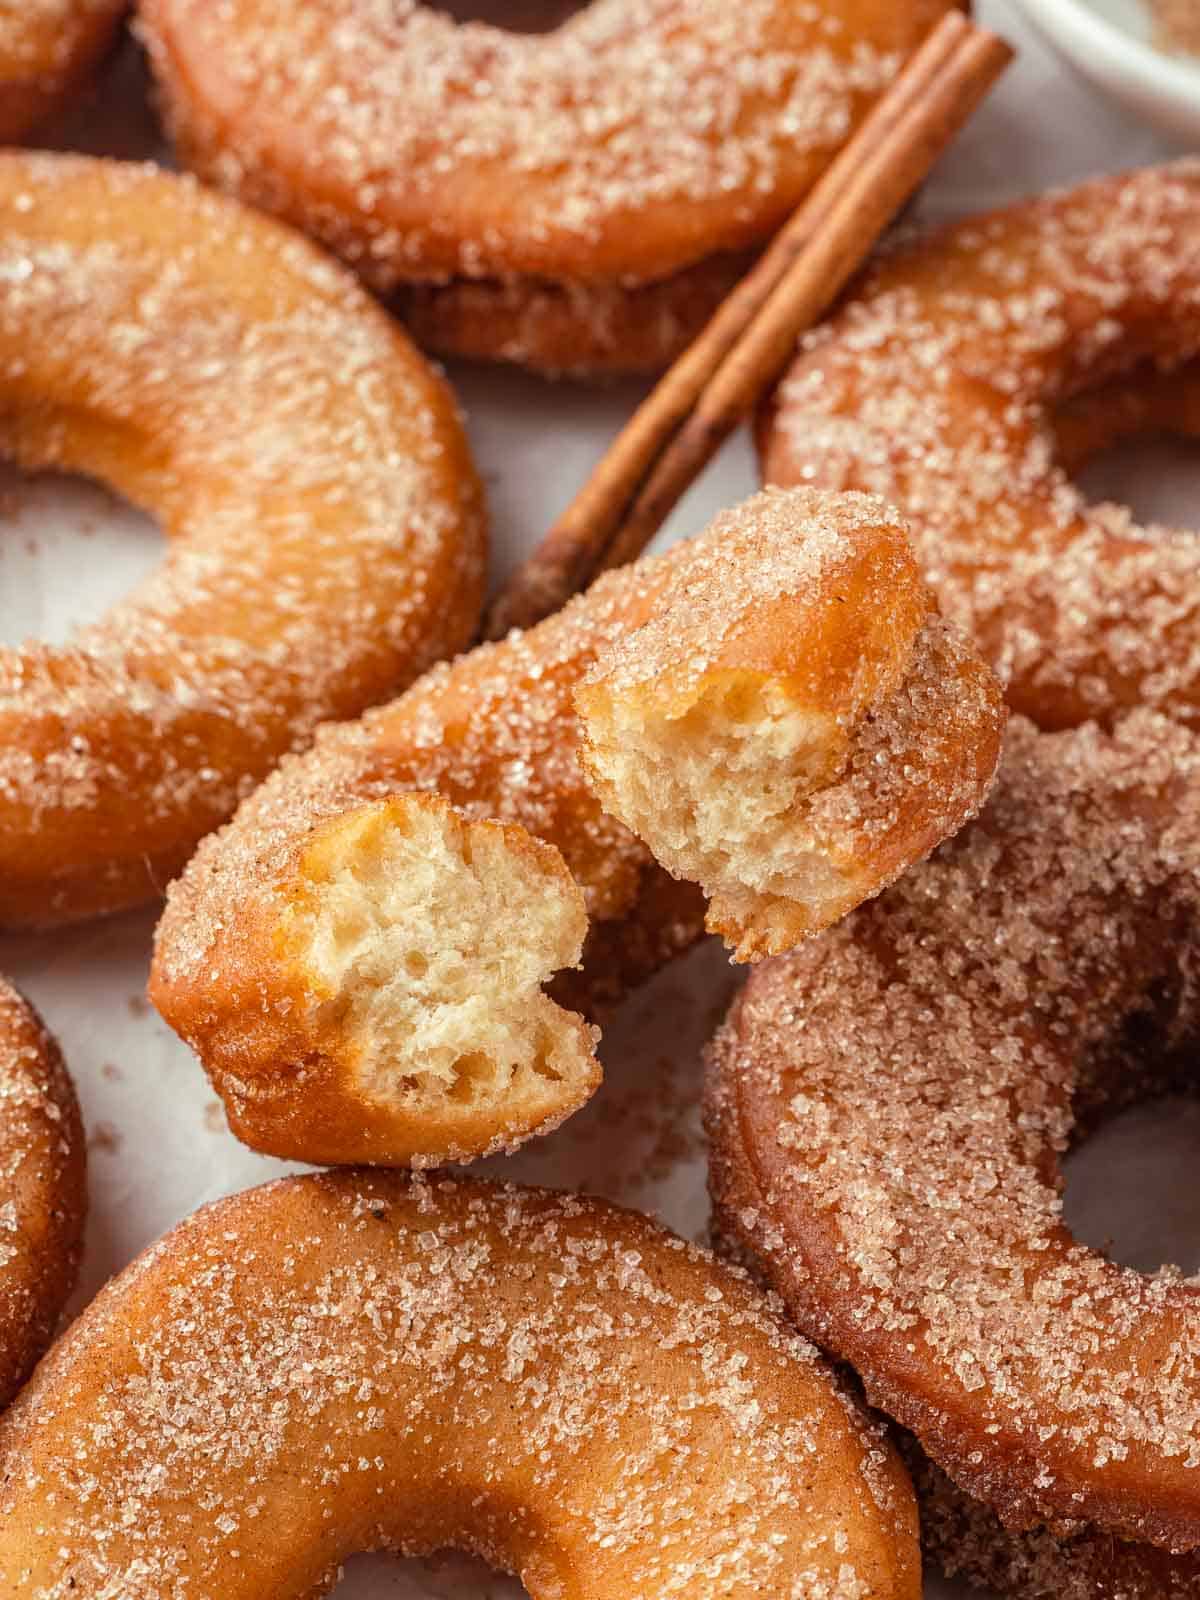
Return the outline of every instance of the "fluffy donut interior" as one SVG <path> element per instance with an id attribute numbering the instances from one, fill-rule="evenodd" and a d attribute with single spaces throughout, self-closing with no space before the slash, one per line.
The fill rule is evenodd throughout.
<path id="1" fill-rule="evenodd" d="M 797 903 L 816 908 L 845 894 L 846 872 L 817 845 L 801 825 L 803 802 L 844 758 L 846 735 L 834 719 L 795 703 L 782 680 L 741 671 L 713 674 L 684 710 L 672 697 L 657 697 L 652 685 L 621 693 L 593 683 L 579 695 L 588 746 L 586 766 L 608 809 L 648 843 L 659 861 L 678 877 L 692 879 L 702 885 L 722 923 L 751 924 L 770 940 L 787 938 Z"/>
<path id="2" fill-rule="evenodd" d="M 590 1095 L 600 1075 L 593 1055 L 597 1032 L 552 1002 L 540 988 L 555 972 L 578 963 L 587 926 L 583 897 L 557 850 L 514 825 L 466 820 L 438 796 L 411 794 L 363 807 L 325 825 L 307 845 L 300 868 L 309 888 L 297 926 L 304 965 L 327 993 L 361 1090 L 373 1102 L 396 1103 L 433 1122 L 503 1110 L 504 1126 L 523 1130 L 573 1109 Z"/>

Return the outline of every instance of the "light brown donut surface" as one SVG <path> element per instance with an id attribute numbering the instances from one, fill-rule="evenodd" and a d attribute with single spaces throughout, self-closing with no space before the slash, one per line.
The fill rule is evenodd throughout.
<path id="1" fill-rule="evenodd" d="M 805 5 L 769 0 L 597 0 L 547 35 L 520 35 L 482 24 L 463 25 L 417 0 L 224 0 L 141 0 L 141 26 L 183 158 L 204 175 L 311 231 L 383 288 L 404 280 L 526 276 L 572 282 L 641 282 L 666 276 L 715 253 L 745 248 L 768 236 L 800 199 L 951 0 L 827 0 Z"/>
<path id="2" fill-rule="evenodd" d="M 1147 1277 L 1077 1243 L 1062 1222 L 1060 1158 L 1072 1137 L 1106 1111 L 1165 1088 L 1193 1066 L 1200 1025 L 1200 738 L 1145 710 L 1105 733 L 1092 726 L 1052 735 L 1015 722 L 997 786 L 982 816 L 889 890 L 821 939 L 754 973 L 713 1048 L 710 1106 L 713 1187 L 724 1228 L 759 1255 L 800 1326 L 857 1369 L 871 1398 L 913 1431 L 930 1457 L 1014 1528 L 1072 1523 L 1178 1550 L 1200 1547 L 1200 1296 L 1170 1271 Z"/>
<path id="3" fill-rule="evenodd" d="M 484 536 L 479 490 L 455 407 L 442 382 L 351 277 L 294 234 L 182 179 L 148 168 L 76 157 L 0 154 L 0 449 L 24 466 L 95 475 L 156 514 L 170 540 L 163 564 L 127 598 L 61 648 L 36 644 L 0 650 L 0 926 L 51 925 L 150 899 L 284 752 L 306 744 L 320 719 L 355 714 L 467 641 L 479 611 Z"/>
<path id="4" fill-rule="evenodd" d="M 111 1284 L 61 1342 L 0 1426 L 0 1587 L 15 1599 L 118 1594 L 129 1600 L 305 1600 L 335 1584 L 342 1559 L 365 1548 L 420 1554 L 457 1545 L 520 1577 L 534 1600 L 758 1600 L 767 1593 L 802 1600 L 918 1600 L 920 1585 L 911 1484 L 886 1439 L 839 1387 L 813 1349 L 785 1330 L 747 1281 L 653 1224 L 601 1202 L 508 1187 L 352 1173 L 289 1179 L 215 1203 L 183 1223 Z"/>
<path id="5" fill-rule="evenodd" d="M 867 498 L 770 491 L 721 516 L 703 536 L 608 576 L 546 623 L 437 668 L 397 700 L 352 723 L 322 728 L 310 753 L 285 763 L 198 852 L 170 893 L 156 939 L 150 996 L 167 1020 L 196 1051 L 224 1101 L 235 1133 L 257 1149 L 314 1161 L 456 1161 L 515 1142 L 532 1130 L 496 1081 L 484 1097 L 413 1102 L 407 1049 L 371 1025 L 385 984 L 404 1005 L 409 987 L 406 972 L 343 963 L 338 985 L 314 979 L 313 949 L 294 940 L 295 906 L 312 894 L 303 856 L 313 832 L 360 806 L 408 790 L 436 791 L 468 816 L 514 823 L 559 850 L 585 895 L 591 926 L 580 975 L 557 992 L 586 1009 L 614 999 L 700 936 L 704 907 L 694 887 L 671 882 L 639 839 L 602 808 L 581 773 L 573 693 L 614 641 L 655 620 L 677 638 L 693 666 L 727 639 L 730 668 L 744 671 L 750 739 L 762 733 L 749 771 L 783 787 L 788 818 L 830 871 L 805 910 L 813 927 L 882 885 L 976 810 L 993 772 L 1002 718 L 997 685 L 974 651 L 930 611 L 894 512 Z M 769 717 L 755 722 L 754 676 L 798 714 L 822 713 L 800 727 L 793 773 Z M 581 1102 L 582 1079 L 560 1082 L 559 1118 Z M 752 896 L 721 920 L 733 935 L 760 907 Z M 499 943 L 528 937 L 502 918 L 491 935 Z M 552 1109 L 541 1099 L 540 1126 Z"/>
<path id="6" fill-rule="evenodd" d="M 1167 422 L 1188 430 L 1196 406 L 1171 417 L 1162 386 L 1144 409 L 1118 404 L 1130 377 L 1156 367 L 1174 370 L 1200 352 L 1200 162 L 1185 161 L 1099 181 L 964 222 L 886 254 L 838 315 L 809 335 L 762 423 L 760 446 L 766 480 L 878 492 L 905 508 L 922 565 L 947 614 L 969 630 L 1007 683 L 1012 707 L 1046 727 L 1064 727 L 1149 704 L 1193 725 L 1200 719 L 1200 536 L 1179 530 L 1140 527 L 1122 507 L 1089 504 L 1067 475 L 1067 467 L 1129 430 Z M 1101 403 L 1086 404 L 1090 389 L 1115 401 L 1112 423 L 1100 427 Z M 1055 444 L 1062 437 L 1075 448 L 1064 466 Z M 1070 415 L 1081 407 L 1088 440 Z"/>
<path id="7" fill-rule="evenodd" d="M 68 100 L 82 85 L 114 39 L 128 0 L 0 0 L 0 144 L 15 141 Z"/>
<path id="8" fill-rule="evenodd" d="M 30 1005 L 0 978 L 0 1411 L 9 1402 L 49 1341 L 54 1325 L 76 1280 L 86 1206 L 86 1159 L 84 1137 L 74 1090 L 57 1046 Z"/>

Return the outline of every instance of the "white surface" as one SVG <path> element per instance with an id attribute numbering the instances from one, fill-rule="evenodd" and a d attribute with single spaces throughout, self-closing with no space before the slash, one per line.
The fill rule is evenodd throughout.
<path id="1" fill-rule="evenodd" d="M 79 1088 L 92 1141 L 91 1218 L 80 1304 L 151 1239 L 206 1200 L 274 1176 L 281 1165 L 253 1155 L 232 1140 L 198 1066 L 142 1001 L 154 910 L 38 939 L 0 939 L 0 967 L 30 995 L 61 1039 Z M 552 1138 L 493 1169 L 529 1179 L 570 1182 L 658 1212 L 684 1232 L 702 1237 L 707 1220 L 702 1149 L 696 1115 L 699 1046 L 724 1006 L 733 979 L 720 951 L 707 946 L 632 999 L 605 1042 L 609 1077 L 591 1107 Z M 1003 0 L 981 1 L 979 14 L 1023 46 L 1022 58 L 927 189 L 922 204 L 928 214 L 953 214 L 1043 186 L 1161 158 L 1170 149 L 1062 66 Z M 154 560 L 155 535 L 98 488 L 26 483 L 0 478 L 0 641 L 34 634 L 60 640 L 72 622 L 94 616 Z M 475 371 L 455 374 L 492 499 L 497 572 L 531 544 L 569 497 L 629 409 L 637 390 L 552 388 L 520 376 Z M 1095 1244 L 1112 1236 L 1138 1265 L 1153 1265 L 1164 1248 L 1164 1213 L 1171 1216 L 1172 1246 L 1188 1271 L 1196 1265 L 1200 1205 L 1189 1191 L 1200 1119 L 1151 1109 L 1124 1121 L 1081 1155 L 1070 1198 L 1072 1216 Z M 430 1567 L 366 1560 L 353 1563 L 338 1600 L 475 1600 L 522 1591 L 455 1559 Z M 747 444 L 739 438 L 674 518 L 668 533 L 688 532 L 755 485 Z M 1153 511 L 1193 524 L 1197 463 L 1175 453 L 1152 470 Z M 115 133 L 86 139 L 91 148 L 137 151 L 143 119 L 122 75 Z M 1127 459 L 1112 488 L 1129 483 L 1145 510 L 1146 481 Z M 931 1579 L 927 1594 L 945 1599 L 956 1591 Z M 1171 1165 L 1154 1142 L 1162 1136 L 1174 1153 Z M 1155 1205 L 1143 1190 L 1153 1175 Z"/>
<path id="2" fill-rule="evenodd" d="M 1155 46 L 1151 14 L 1143 0 L 1018 0 L 1029 18 L 1069 61 L 1106 92 L 1168 134 L 1181 137 L 1200 138 L 1200 62 L 1189 56 L 1167 53 Z"/>

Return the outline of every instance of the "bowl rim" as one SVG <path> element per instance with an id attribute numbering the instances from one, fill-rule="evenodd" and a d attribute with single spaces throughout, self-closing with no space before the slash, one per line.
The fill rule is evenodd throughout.
<path id="1" fill-rule="evenodd" d="M 1022 12 L 1040 31 L 1062 41 L 1072 55 L 1075 48 L 1087 52 L 1113 77 L 1169 100 L 1193 117 L 1200 117 L 1200 60 L 1176 57 L 1140 39 L 1102 15 L 1085 0 L 1017 0 Z"/>

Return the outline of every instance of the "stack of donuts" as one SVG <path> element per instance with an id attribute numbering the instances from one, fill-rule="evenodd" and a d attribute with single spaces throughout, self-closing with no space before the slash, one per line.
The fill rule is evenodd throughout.
<path id="1" fill-rule="evenodd" d="M 0 1 L 0 388 L 0 451 L 20 468 L 88 474 L 153 514 L 169 542 L 162 562 L 129 596 L 61 645 L 0 646 L 0 930 L 38 936 L 165 898 L 152 948 L 149 998 L 201 1064 L 244 1145 L 318 1168 L 227 1196 L 183 1219 L 67 1322 L 87 1214 L 86 1134 L 67 1064 L 35 1008 L 0 978 L 0 1595 L 18 1600 L 299 1600 L 331 1590 L 354 1553 L 466 1551 L 517 1577 L 536 1600 L 920 1600 L 925 1566 L 1021 1600 L 1200 1600 L 1200 1297 L 1177 1271 L 1143 1276 L 1075 1240 L 1063 1219 L 1063 1156 L 1112 1113 L 1191 1084 L 1200 1040 L 1200 540 L 1087 500 L 1070 474 L 1129 434 L 1200 431 L 1200 163 L 1101 179 L 926 234 L 898 233 L 790 355 L 755 419 L 764 489 L 687 539 L 607 572 L 536 624 L 479 644 L 488 551 L 486 500 L 451 384 L 419 348 L 575 377 L 661 371 L 688 345 L 948 12 L 951 0 L 598 0 L 539 36 L 459 21 L 413 0 L 141 0 L 122 46 L 127 6 L 107 0 Z M 712 1251 L 602 1200 L 457 1171 L 555 1132 L 605 1088 L 598 1039 L 623 999 L 710 932 L 750 971 L 706 1052 Z M 50 152 L 115 47 L 143 52 L 178 167 Z"/>

